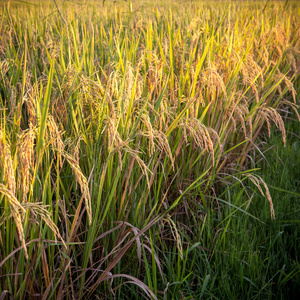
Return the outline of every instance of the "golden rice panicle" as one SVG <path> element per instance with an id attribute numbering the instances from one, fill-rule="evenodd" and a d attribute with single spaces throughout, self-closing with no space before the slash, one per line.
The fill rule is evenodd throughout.
<path id="1" fill-rule="evenodd" d="M 47 121 L 47 125 L 49 133 L 49 137 L 51 142 L 55 149 L 57 149 L 60 154 L 63 150 L 64 151 L 65 146 L 62 140 L 61 135 L 62 137 L 62 132 L 60 132 L 56 123 L 53 117 L 49 113 Z M 62 167 L 62 161 L 60 156 L 57 158 L 59 159 L 60 167 Z"/>
<path id="2" fill-rule="evenodd" d="M 164 133 L 160 131 L 156 130 L 154 132 L 155 141 L 156 140 L 158 145 L 160 149 L 166 153 L 171 161 L 172 167 L 174 171 L 175 169 L 175 164 L 174 166 L 175 160 L 172 154 L 172 151 L 169 144 L 168 139 Z"/>
<path id="3" fill-rule="evenodd" d="M 129 153 L 138 163 L 143 174 L 145 175 L 147 182 L 148 187 L 150 188 L 150 183 L 149 179 L 148 174 L 150 171 L 144 162 L 139 156 L 137 151 L 130 148 L 129 144 L 131 140 L 129 139 L 123 141 L 118 131 L 117 130 L 117 126 L 116 126 L 111 118 L 106 118 L 106 124 L 104 130 L 107 134 L 108 142 L 108 146 L 110 155 L 114 155 L 112 154 L 118 153 L 119 164 L 122 170 L 122 151 Z M 143 133 L 140 135 L 144 135 Z"/>
<path id="4" fill-rule="evenodd" d="M 282 79 L 288 89 L 292 95 L 293 101 L 295 105 L 296 103 L 296 97 L 297 93 L 291 80 L 286 75 L 282 74 L 278 68 L 277 69 L 277 73 L 274 79 L 280 81 Z M 281 92 L 282 93 L 280 84 L 279 83 L 278 88 L 279 92 Z"/>
<path id="5" fill-rule="evenodd" d="M 216 131 L 212 129 L 207 127 L 203 124 L 201 123 L 199 119 L 194 118 L 190 118 L 188 121 L 184 121 L 178 125 L 188 132 L 188 136 L 192 137 L 196 145 L 206 152 L 209 152 L 211 155 L 213 164 L 214 166 L 215 160 L 214 145 L 213 140 L 217 140 L 219 143 L 219 137 Z"/>
<path id="6" fill-rule="evenodd" d="M 119 71 L 117 70 L 111 72 L 107 81 L 107 91 L 111 98 L 121 98 L 122 96 L 122 94 L 121 94 L 123 91 L 121 87 L 122 87 L 122 77 Z"/>
<path id="7" fill-rule="evenodd" d="M 284 81 L 289 90 L 292 94 L 293 100 L 295 104 L 296 102 L 296 97 L 297 93 L 295 89 L 293 84 L 290 79 L 285 76 L 284 79 Z"/>
<path id="8" fill-rule="evenodd" d="M 263 179 L 258 176 L 265 189 L 267 199 L 269 203 L 271 215 L 271 217 L 274 221 L 275 217 L 275 213 L 273 204 L 271 196 L 267 185 L 264 181 Z"/>
<path id="9" fill-rule="evenodd" d="M 0 71 L 1 69 L 0 76 L 1 80 L 4 80 L 5 79 L 5 75 L 6 75 L 10 68 L 10 66 L 9 59 L 3 59 L 2 57 L 0 64 Z M 0 54 L 1 52 L 1 46 L 0 48 Z"/>
<path id="10" fill-rule="evenodd" d="M 179 254 L 180 258 L 183 259 L 183 250 L 181 238 L 180 233 L 179 233 L 176 225 L 172 219 L 171 218 L 168 214 L 166 219 L 163 219 L 169 224 L 171 231 L 173 237 L 176 242 L 176 244 Z"/>
<path id="11" fill-rule="evenodd" d="M 142 95 L 144 86 L 143 76 L 140 74 L 141 64 L 137 64 L 134 69 L 131 65 L 130 67 L 131 71 L 130 79 L 133 80 L 133 84 L 130 91 L 127 87 L 127 94 L 131 93 L 130 94 L 130 98 L 133 90 L 135 80 L 136 80 L 135 93 L 135 99 L 139 99 Z M 129 65 L 129 62 L 128 63 Z M 134 75 L 135 74 L 137 75 Z"/>
<path id="12" fill-rule="evenodd" d="M 0 166 L 2 167 L 5 178 L 6 176 L 7 185 L 9 189 L 15 196 L 16 192 L 16 183 L 14 171 L 13 167 L 13 163 L 11 155 L 10 147 L 7 140 L 5 139 L 3 130 L 1 128 L 0 130 Z"/>
<path id="13" fill-rule="evenodd" d="M 295 74 L 297 74 L 299 70 L 299 64 L 297 67 L 297 58 L 300 57 L 300 51 L 295 47 L 289 47 L 291 48 L 285 51 L 286 55 L 285 55 L 287 60 L 291 65 Z"/>
<path id="14" fill-rule="evenodd" d="M 149 95 L 154 94 L 153 96 L 157 96 L 159 93 L 161 89 L 161 84 L 165 78 L 165 74 L 163 70 L 164 63 L 161 58 L 160 60 L 155 52 L 156 51 L 146 50 L 143 51 L 141 51 L 141 54 L 139 58 L 138 65 L 140 69 L 147 61 L 148 66 L 147 71 L 146 82 Z"/>
<path id="15" fill-rule="evenodd" d="M 220 97 L 221 93 L 223 93 L 223 99 L 226 100 L 227 96 L 225 84 L 223 79 L 219 73 L 218 74 L 217 68 L 214 63 L 210 62 L 208 64 L 208 68 L 206 69 L 204 79 L 205 77 L 206 84 L 210 91 L 216 91 L 217 97 Z"/>
<path id="16" fill-rule="evenodd" d="M 60 152 L 60 153 L 68 162 L 71 168 L 80 187 L 82 195 L 85 200 L 85 204 L 88 216 L 90 226 L 92 221 L 92 220 L 91 199 L 89 191 L 88 183 L 86 178 L 83 174 L 80 167 L 77 162 L 75 158 L 73 157 L 68 153 L 64 151 Z"/>
<path id="17" fill-rule="evenodd" d="M 126 143 L 128 143 L 128 141 L 123 141 L 112 118 L 106 118 L 106 124 L 105 128 L 107 132 L 108 138 L 109 153 L 117 152 L 118 154 L 119 163 L 122 169 L 122 157 L 121 150 Z"/>
<path id="18" fill-rule="evenodd" d="M 28 124 L 32 124 L 33 126 L 37 126 L 37 122 L 36 105 L 35 101 L 38 96 L 38 88 L 36 83 L 33 87 L 31 87 L 24 98 L 24 102 L 26 107 L 28 118 Z"/>
<path id="19" fill-rule="evenodd" d="M 245 120 L 249 113 L 248 105 L 246 101 L 239 101 L 238 105 L 234 104 L 234 108 L 233 108 L 235 116 L 235 121 L 237 120 L 240 122 L 245 138 L 248 138 L 246 124 Z M 248 121 L 249 128 L 249 132 L 250 138 L 252 135 L 252 126 L 251 122 Z"/>
<path id="20" fill-rule="evenodd" d="M 52 106 L 51 104 L 52 110 L 52 114 L 57 121 L 58 118 L 63 126 L 67 126 L 67 112 L 66 105 L 67 105 L 64 100 L 64 97 L 60 95 L 54 100 Z"/>
<path id="21" fill-rule="evenodd" d="M 262 196 L 266 197 L 269 203 L 271 216 L 272 219 L 275 219 L 275 213 L 273 204 L 271 196 L 267 185 L 261 177 L 257 175 L 249 174 L 245 174 L 245 176 L 249 178 L 253 184 L 257 187 L 262 195 Z M 261 183 L 263 185 L 265 189 L 265 194 L 263 191 L 261 187 Z"/>
<path id="22" fill-rule="evenodd" d="M 155 150 L 154 139 L 154 130 L 151 123 L 149 115 L 144 113 L 141 117 L 141 120 L 143 124 L 144 124 L 147 129 L 147 131 L 142 133 L 142 135 L 147 136 L 149 139 L 149 155 L 151 155 L 153 154 Z"/>
<path id="23" fill-rule="evenodd" d="M 278 129 L 279 129 L 282 135 L 284 146 L 286 145 L 286 133 L 285 129 L 284 122 L 281 116 L 274 108 L 270 107 L 262 107 L 260 111 L 260 113 L 263 117 L 267 123 L 267 126 L 269 135 L 270 137 L 270 121 L 273 121 Z"/>
<path id="24" fill-rule="evenodd" d="M 60 235 L 58 227 L 56 225 L 51 218 L 51 213 L 45 208 L 49 207 L 45 205 L 42 205 L 42 203 L 27 203 L 23 204 L 23 206 L 25 209 L 29 209 L 33 211 L 35 213 L 33 214 L 39 215 L 42 219 L 44 221 L 54 234 L 55 236 L 55 238 L 59 238 L 62 242 L 65 248 L 67 248 L 67 247 L 61 235 Z"/>
<path id="25" fill-rule="evenodd" d="M 284 105 L 290 106 L 293 110 L 295 113 L 297 117 L 299 122 L 300 122 L 300 116 L 298 111 L 300 106 L 293 103 L 287 100 L 283 100 L 281 103 Z"/>
<path id="26" fill-rule="evenodd" d="M 31 181 L 32 177 L 29 169 L 34 169 L 34 150 L 35 130 L 30 123 L 30 129 L 21 133 L 19 140 L 20 140 L 20 146 L 18 154 L 19 164 L 20 166 L 19 171 L 20 177 L 18 183 L 18 187 L 22 192 L 22 203 L 25 203 L 27 200 L 27 195 L 30 189 L 32 191 Z"/>
<path id="27" fill-rule="evenodd" d="M 11 212 L 15 222 L 21 244 L 24 249 L 26 259 L 28 259 L 28 256 L 26 247 L 24 234 L 23 227 L 19 210 L 20 209 L 24 214 L 25 212 L 20 203 L 15 196 L 16 194 L 16 182 L 13 167 L 13 163 L 12 161 L 10 148 L 4 136 L 2 129 L 0 129 L 0 164 L 3 169 L 7 184 L 8 189 L 2 184 L 0 184 L 0 191 L 7 199 L 9 201 Z"/>
<path id="28" fill-rule="evenodd" d="M 257 64 L 253 58 L 253 56 L 249 54 L 246 58 L 246 60 L 242 68 L 245 74 L 246 74 L 245 79 L 244 78 L 246 84 L 251 86 L 252 92 L 254 93 L 257 104 L 259 101 L 259 94 L 257 89 L 257 85 L 255 82 L 258 75 L 261 80 L 261 88 L 263 88 L 263 81 L 264 83 L 263 73 L 261 67 Z"/>
<path id="29" fill-rule="evenodd" d="M 12 192 L 12 191 L 7 188 L 4 184 L 0 183 L 0 193 L 7 197 L 8 200 L 11 206 L 15 208 L 18 212 L 19 210 L 23 213 L 27 212 L 26 211 L 22 206 L 21 204 Z"/>
<path id="30" fill-rule="evenodd" d="M 28 118 L 28 123 L 34 125 L 32 126 L 36 126 L 37 122 L 36 119 L 37 121 L 36 115 L 35 106 L 34 102 L 29 99 L 30 98 L 25 97 L 24 100 L 25 105 L 26 107 Z"/>
<path id="31" fill-rule="evenodd" d="M 0 193 L 4 195 L 7 199 L 9 203 L 12 215 L 14 219 L 18 233 L 19 238 L 22 246 L 25 252 L 25 258 L 28 259 L 28 255 L 26 245 L 24 232 L 21 217 L 20 211 L 23 213 L 27 212 L 25 210 L 17 199 L 12 191 L 8 189 L 2 184 L 0 182 Z"/>
<path id="32" fill-rule="evenodd" d="M 148 137 L 149 139 L 149 155 L 152 155 L 156 148 L 155 145 L 159 148 L 159 150 L 165 153 L 169 158 L 170 159 L 173 170 L 175 169 L 175 164 L 174 166 L 175 159 L 172 154 L 172 153 L 168 140 L 166 136 L 163 132 L 156 130 L 153 129 L 151 123 L 147 124 L 146 126 L 148 130 L 147 131 L 143 131 L 139 133 L 142 136 Z M 156 143 L 154 143 L 155 139 Z"/>
<path id="33" fill-rule="evenodd" d="M 128 147 L 127 149 L 127 146 L 124 150 L 132 155 L 138 163 L 141 170 L 143 174 L 146 178 L 148 188 L 150 189 L 150 182 L 148 174 L 150 172 L 152 174 L 148 167 L 147 167 L 145 163 L 139 156 L 136 152 Z"/>
<path id="34" fill-rule="evenodd" d="M 14 218 L 20 241 L 25 253 L 25 258 L 28 259 L 28 254 L 26 246 L 25 237 L 20 213 L 13 207 L 11 205 L 11 210 L 13 218 Z"/>
<path id="35" fill-rule="evenodd" d="M 131 98 L 132 91 L 134 86 L 135 77 L 134 75 L 134 71 L 130 64 L 128 62 L 127 67 L 127 71 L 125 75 L 126 77 L 126 94 L 125 99 L 128 100 Z"/>

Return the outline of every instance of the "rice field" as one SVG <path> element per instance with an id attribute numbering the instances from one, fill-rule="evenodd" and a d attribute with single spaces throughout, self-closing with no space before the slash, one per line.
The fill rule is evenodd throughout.
<path id="1" fill-rule="evenodd" d="M 95 299 L 270 299 L 278 295 L 279 299 L 287 299 L 291 281 L 295 289 L 300 288 L 298 255 L 290 259 L 295 263 L 289 272 L 281 265 L 262 280 L 256 272 L 264 272 L 253 244 L 265 238 L 256 236 L 250 228 L 271 228 L 280 214 L 273 200 L 275 183 L 265 180 L 271 176 L 260 171 L 262 161 L 268 163 L 264 150 L 268 149 L 269 138 L 280 135 L 282 149 L 290 149 L 288 123 L 299 129 L 300 53 L 300 3 L 296 1 L 147 1 L 59 1 L 10 1 L 0 3 L 0 282 L 0 299 Z M 239 229 L 245 221 L 243 236 L 230 229 L 232 223 Z M 236 277 L 235 292 L 230 291 L 230 278 Z M 230 248 L 240 236 L 241 249 Z M 276 163 L 274 171 L 277 175 L 285 168 Z M 245 260 L 241 255 L 249 250 L 251 255 Z M 267 250 L 263 262 L 272 255 Z M 295 235 L 295 248 L 300 237 Z M 300 189 L 293 192 L 299 198 Z"/>

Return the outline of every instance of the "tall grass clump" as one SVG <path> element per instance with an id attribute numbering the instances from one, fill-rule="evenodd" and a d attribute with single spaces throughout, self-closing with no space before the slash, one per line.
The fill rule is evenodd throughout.
<path id="1" fill-rule="evenodd" d="M 283 145 L 287 144 L 285 120 L 288 115 L 298 119 L 300 54 L 300 7 L 297 1 L 250 2 L 154 1 L 140 1 L 133 2 L 89 1 L 83 3 L 68 1 L 27 2 L 7 1 L 1 2 L 0 76 L 0 295 L 21 299 L 35 297 L 43 299 L 119 298 L 179 299 L 185 297 L 222 297 L 222 293 L 213 289 L 215 282 L 228 282 L 228 278 L 215 271 L 216 253 L 224 253 L 234 237 L 229 230 L 238 218 L 247 220 L 248 224 L 266 224 L 256 211 L 248 212 L 257 197 L 261 197 L 263 209 L 272 223 L 279 213 L 264 176 L 258 172 L 257 160 L 264 156 L 261 147 L 276 127 L 280 133 Z M 231 249 L 231 271 L 240 278 L 234 297 L 240 297 L 245 286 L 250 297 L 271 296 L 272 291 L 256 284 L 251 278 L 236 273 L 243 262 L 241 249 Z M 285 276 L 281 286 L 289 281 Z M 259 264 L 257 259 L 251 266 Z M 265 280 L 264 285 L 273 283 Z"/>

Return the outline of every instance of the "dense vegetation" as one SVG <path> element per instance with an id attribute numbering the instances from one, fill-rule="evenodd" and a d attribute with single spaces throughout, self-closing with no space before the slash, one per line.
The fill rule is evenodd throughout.
<path id="1" fill-rule="evenodd" d="M 0 41 L 0 298 L 12 296 L 16 299 L 102 299 L 106 298 L 137 299 L 144 297 L 151 299 L 261 299 L 274 298 L 291 299 L 300 293 L 299 235 L 300 189 L 299 133 L 300 51 L 300 4 L 296 1 L 211 1 L 139 1 L 134 2 L 88 1 L 84 3 L 69 1 L 1 1 Z"/>

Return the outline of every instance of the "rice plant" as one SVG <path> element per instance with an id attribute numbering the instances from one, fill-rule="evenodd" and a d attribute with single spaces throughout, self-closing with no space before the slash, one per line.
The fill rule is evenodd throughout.
<path id="1" fill-rule="evenodd" d="M 275 222 L 277 213 L 268 184 L 257 168 L 257 163 L 264 155 L 261 149 L 276 127 L 280 133 L 283 146 L 287 143 L 286 121 L 289 117 L 300 121 L 298 105 L 300 59 L 300 7 L 297 1 L 148 1 L 11 1 L 1 1 L 0 42 L 0 149 L 0 297 L 55 299 L 126 298 L 173 299 L 188 297 L 220 297 L 213 294 L 214 281 L 220 280 L 210 263 L 233 237 L 229 235 L 230 222 L 235 223 L 236 212 L 251 224 L 266 223 L 248 211 L 259 194 L 267 205 L 270 222 Z M 240 287 L 250 282 L 248 297 L 272 297 L 248 278 L 241 276 Z M 240 258 L 243 250 L 237 249 L 231 263 Z"/>

